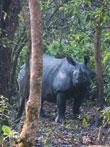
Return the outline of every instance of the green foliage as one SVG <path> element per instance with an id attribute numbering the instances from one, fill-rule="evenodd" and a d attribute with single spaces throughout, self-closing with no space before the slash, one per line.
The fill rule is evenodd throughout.
<path id="1" fill-rule="evenodd" d="M 94 61 L 94 34 L 96 30 L 97 25 L 100 20 L 102 20 L 102 25 L 101 23 L 102 28 L 101 49 L 102 64 L 103 68 L 104 84 L 104 95 L 106 107 L 110 105 L 110 27 L 109 23 L 110 17 L 110 0 L 105 0 L 103 6 L 102 0 L 93 1 L 89 0 L 71 0 L 67 1 L 61 0 L 47 0 L 49 1 L 42 0 L 40 2 L 42 15 L 43 25 L 43 43 L 46 49 L 46 53 L 59 58 L 62 58 L 68 55 L 74 57 L 83 63 L 85 55 L 90 55 L 90 60 L 89 67 L 91 70 L 92 79 L 91 86 L 90 98 L 95 100 L 96 96 L 96 79 Z M 18 90 L 15 85 L 17 85 L 16 80 L 20 67 L 25 63 L 26 53 L 28 45 L 27 44 L 27 40 L 23 16 L 22 11 L 19 15 L 19 25 L 17 28 L 14 39 L 13 41 L 9 41 L 6 36 L 2 37 L 2 43 L 5 47 L 6 45 L 12 48 L 12 54 L 11 65 L 13 66 L 15 58 L 19 49 L 21 49 L 19 56 L 17 59 L 16 75 L 14 75 L 14 79 L 13 88 L 15 92 Z M 18 138 L 18 134 L 9 127 L 3 125 L 5 121 L 9 118 L 9 112 L 10 114 L 8 100 L 2 96 L 0 96 L 0 140 L 4 141 L 3 140 L 5 136 L 12 139 L 14 142 Z M 83 127 L 84 128 L 88 127 L 91 116 L 85 114 L 84 116 L 81 116 L 80 120 L 76 122 L 76 127 L 79 128 Z M 99 117 L 103 117 L 103 124 L 105 125 L 109 124 L 110 120 L 110 109 L 106 109 L 99 113 Z M 46 134 L 47 134 L 43 140 L 44 144 L 48 144 L 50 134 L 52 136 L 54 132 L 61 134 L 53 129 L 47 127 Z M 68 121 L 64 129 L 68 129 L 74 130 L 73 121 Z M 74 142 L 74 138 L 75 137 L 71 138 L 71 143 Z M 0 35 L 2 35 L 3 30 L 0 30 Z M 7 17 L 6 13 L 3 17 Z M 50 146 L 46 145 L 44 146 Z M 27 8 L 28 10 L 28 5 Z"/>
<path id="2" fill-rule="evenodd" d="M 6 123 L 9 117 L 9 111 L 10 113 L 9 108 L 9 106 L 8 99 L 1 95 L 0 96 L 0 146 L 2 142 L 3 145 L 3 141 L 4 137 L 2 133 L 2 127 L 3 123 Z"/>
<path id="3" fill-rule="evenodd" d="M 98 123 L 102 124 L 103 127 L 109 127 L 110 123 L 110 107 L 104 107 L 103 110 L 99 110 L 98 108 L 94 108 L 96 109 L 96 112 L 97 120 L 101 121 Z"/>
<path id="4" fill-rule="evenodd" d="M 101 111 L 103 119 L 103 125 L 104 127 L 108 125 L 110 125 L 110 107 L 105 107 L 103 111 Z"/>
<path id="5" fill-rule="evenodd" d="M 1 128 L 2 132 L 0 136 L 0 141 L 2 146 L 4 143 L 5 146 L 9 146 L 9 145 L 13 146 L 18 140 L 20 134 L 17 132 L 13 130 L 11 130 L 11 128 L 7 126 L 4 126 L 4 124 Z M 11 142 L 8 142 L 8 138 L 10 141 Z"/>
<path id="6" fill-rule="evenodd" d="M 4 122 L 8 120 L 10 112 L 9 110 L 9 106 L 8 99 L 5 97 L 1 95 L 0 96 L 0 128 L 3 123 Z"/>
<path id="7" fill-rule="evenodd" d="M 0 145 L 1 145 L 5 144 L 4 145 L 8 144 L 7 139 L 7 137 L 11 139 L 11 145 L 18 139 L 19 135 L 17 132 L 13 131 L 12 131 L 10 127 L 3 125 L 8 123 L 6 122 L 8 122 L 10 113 L 8 99 L 7 98 L 1 95 L 0 96 Z"/>
<path id="8" fill-rule="evenodd" d="M 42 0 L 40 3 L 42 15 L 43 29 L 43 43 L 47 53 L 53 56 L 55 56 L 59 58 L 62 58 L 68 55 L 73 56 L 77 59 L 82 62 L 84 61 L 84 57 L 85 55 L 89 55 L 90 56 L 90 60 L 89 67 L 91 70 L 92 76 L 91 93 L 91 98 L 96 98 L 96 79 L 94 61 L 94 34 L 96 30 L 97 25 L 100 19 L 102 20 L 102 24 L 101 24 L 103 28 L 102 30 L 101 47 L 101 52 L 104 77 L 104 97 L 109 100 L 110 98 L 110 67 L 109 63 L 110 47 L 110 31 L 109 27 L 110 11 L 110 4 L 109 0 L 105 0 L 103 5 L 102 0 L 93 1 L 89 0 L 71 0 L 67 1 L 59 0 L 54 1 L 50 0 L 46 1 Z M 14 51 L 17 46 L 16 52 L 21 46 L 22 50 L 17 61 L 16 75 L 15 79 L 21 66 L 21 65 L 25 63 L 26 49 L 27 51 L 26 35 L 24 40 L 23 37 L 25 37 L 20 35 L 23 34 L 27 34 L 24 30 L 24 22 L 22 13 L 20 13 L 19 16 L 19 25 L 15 34 L 15 38 L 11 46 L 14 53 Z M 18 42 L 20 36 L 22 40 Z M 14 58 L 14 56 L 13 55 L 12 58 L 12 62 Z"/>

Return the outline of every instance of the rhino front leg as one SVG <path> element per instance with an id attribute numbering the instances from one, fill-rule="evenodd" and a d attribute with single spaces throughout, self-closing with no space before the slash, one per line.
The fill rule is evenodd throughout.
<path id="1" fill-rule="evenodd" d="M 81 93 L 80 93 L 78 97 L 75 98 L 73 106 L 73 113 L 75 119 L 78 115 L 80 111 L 80 107 L 84 99 L 84 97 L 85 93 L 83 92 Z"/>
<path id="2" fill-rule="evenodd" d="M 75 116 L 76 118 L 79 113 L 79 110 L 82 103 L 82 100 L 78 99 L 75 99 L 73 107 L 73 113 Z"/>
<path id="3" fill-rule="evenodd" d="M 57 94 L 57 113 L 58 113 L 56 118 L 55 121 L 61 123 L 63 122 L 65 113 L 66 105 L 66 101 L 64 93 L 60 93 L 62 92 L 58 93 Z"/>

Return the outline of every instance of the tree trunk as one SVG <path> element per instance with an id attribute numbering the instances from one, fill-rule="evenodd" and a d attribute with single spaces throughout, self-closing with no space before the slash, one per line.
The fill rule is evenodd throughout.
<path id="1" fill-rule="evenodd" d="M 41 89 L 42 65 L 42 58 L 43 54 L 42 43 L 42 26 L 41 22 L 40 5 L 40 1 L 38 0 L 29 0 L 30 13 L 31 27 L 31 31 L 32 49 L 32 64 L 31 71 L 30 88 L 30 94 L 29 99 L 26 105 L 26 118 L 21 135 L 20 136 L 20 140 L 19 147 L 30 147 L 34 146 L 35 137 L 38 125 L 38 120 L 40 105 Z"/>
<path id="2" fill-rule="evenodd" d="M 2 44 L 0 44 L 0 95 L 2 95 L 6 97 L 8 97 L 9 87 L 10 72 L 10 68 L 11 58 L 11 51 L 7 46 L 6 48 L 2 46 L 4 45 Z"/>
<path id="3" fill-rule="evenodd" d="M 24 0 L 21 0 L 21 4 L 23 13 L 23 16 L 25 24 L 27 35 L 28 42 L 28 46 L 26 58 L 26 64 L 25 71 L 26 75 L 25 78 L 25 82 L 23 92 L 23 94 L 20 107 L 17 117 L 17 120 L 19 118 L 22 116 L 23 111 L 25 107 L 25 101 L 28 96 L 28 90 L 27 90 L 29 85 L 30 75 L 30 65 L 29 60 L 30 62 L 31 48 L 31 40 L 30 25 L 30 21 L 29 21 L 26 9 L 25 2 Z M 20 120 L 20 119 L 17 121 L 19 122 Z"/>
<path id="4" fill-rule="evenodd" d="M 98 107 L 102 107 L 103 103 L 103 78 L 102 71 L 101 56 L 101 50 L 100 52 L 101 44 L 101 35 L 102 27 L 99 25 L 102 23 L 99 23 L 97 27 L 96 34 L 95 32 L 94 50 L 95 64 L 96 75 L 97 83 L 97 105 Z"/>
<path id="5" fill-rule="evenodd" d="M 103 75 L 102 70 L 101 55 L 101 40 L 102 26 L 104 19 L 103 21 L 103 16 L 105 12 L 107 6 L 107 2 L 106 4 L 104 0 L 102 2 L 102 8 L 100 14 L 100 18 L 96 28 L 96 31 L 94 41 L 94 50 L 95 66 L 96 73 L 97 85 L 97 106 L 101 108 L 103 104 L 104 98 L 103 100 L 104 86 Z"/>
<path id="6" fill-rule="evenodd" d="M 11 96 L 15 89 L 14 90 L 15 82 L 13 81 L 16 81 L 16 75 L 15 77 L 16 72 L 16 68 L 18 60 L 19 55 L 22 50 L 24 46 L 27 42 L 25 30 L 25 28 L 23 32 L 18 39 L 17 44 L 15 46 L 11 55 L 11 64 L 10 79 L 10 88 L 9 97 L 11 97 Z"/>
<path id="7" fill-rule="evenodd" d="M 0 3 L 0 94 L 6 96 L 4 97 L 8 97 L 9 95 L 10 88 L 9 87 L 10 76 L 11 58 L 11 51 L 9 42 L 13 39 L 14 35 L 14 33 L 16 29 L 18 22 L 18 16 L 20 9 L 19 0 L 1 0 Z"/>

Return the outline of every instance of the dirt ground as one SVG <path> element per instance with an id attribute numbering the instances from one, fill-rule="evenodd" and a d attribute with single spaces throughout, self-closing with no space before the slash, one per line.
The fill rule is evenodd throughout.
<path id="1" fill-rule="evenodd" d="M 98 147 L 100 143 L 101 144 L 103 145 L 99 147 L 110 147 L 110 135 L 108 135 L 106 141 L 104 140 L 107 133 L 108 127 L 104 128 L 104 130 L 101 135 L 102 135 L 101 139 L 99 142 L 100 132 L 99 134 L 99 129 L 101 125 L 101 120 L 98 120 L 98 122 L 96 122 L 96 110 L 92 107 L 90 107 L 82 105 L 81 110 L 81 112 L 79 116 L 79 119 L 75 120 L 73 118 L 72 110 L 72 106 L 69 102 L 67 105 L 66 111 L 65 118 L 64 122 L 62 124 L 58 123 L 55 123 L 55 118 L 57 114 L 57 109 L 55 104 L 50 103 L 46 103 L 44 108 L 45 112 L 45 114 L 49 117 L 45 118 L 40 118 L 39 123 L 39 128 L 37 132 L 36 138 L 36 142 L 35 147 L 85 147 L 87 146 L 92 147 L 90 146 Z"/>

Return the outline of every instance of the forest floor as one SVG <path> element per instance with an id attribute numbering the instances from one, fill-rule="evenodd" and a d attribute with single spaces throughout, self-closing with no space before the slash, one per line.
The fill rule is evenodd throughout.
<path id="1" fill-rule="evenodd" d="M 96 121 L 96 109 L 91 106 L 86 106 L 82 105 L 80 114 L 79 119 L 75 120 L 73 119 L 72 108 L 71 104 L 67 104 L 66 112 L 65 116 L 65 120 L 62 124 L 58 123 L 55 122 L 55 118 L 57 114 L 57 109 L 55 104 L 50 103 L 46 103 L 44 107 L 45 113 L 45 114 L 50 117 L 46 118 L 40 118 L 39 121 L 39 128 L 37 132 L 36 138 L 36 142 L 35 147 L 85 147 L 87 146 L 92 147 L 90 146 L 99 147 L 110 147 L 110 134 L 107 136 L 106 136 L 108 129 L 108 127 L 104 128 L 103 132 L 100 132 L 101 120 Z M 103 144 L 102 146 L 98 144 Z"/>

